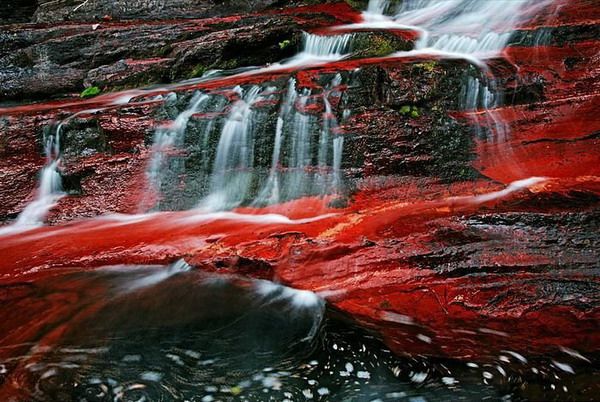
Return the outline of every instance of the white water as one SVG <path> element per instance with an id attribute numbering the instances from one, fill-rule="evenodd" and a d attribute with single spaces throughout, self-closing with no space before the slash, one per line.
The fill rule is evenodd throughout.
<path id="1" fill-rule="evenodd" d="M 58 125 L 54 134 L 48 136 L 45 140 L 45 145 L 46 163 L 40 174 L 40 183 L 35 198 L 22 212 L 18 217 L 16 223 L 8 229 L 17 231 L 26 228 L 34 227 L 42 225 L 44 219 L 50 210 L 63 195 L 62 188 L 62 181 L 59 169 L 61 158 L 61 154 L 60 137 L 64 122 Z"/>
<path id="2" fill-rule="evenodd" d="M 120 284 L 120 286 L 124 292 L 133 292 L 144 288 L 151 287 L 167 280 L 172 277 L 182 273 L 191 271 L 192 267 L 183 259 L 181 259 L 166 267 L 158 267 L 147 272 L 143 272 L 143 276 L 134 279 Z M 126 272 L 131 272 L 131 267 L 117 267 L 112 269 L 114 269 Z"/>
<path id="3" fill-rule="evenodd" d="M 167 157 L 169 152 L 173 152 L 182 146 L 187 126 L 190 119 L 194 114 L 200 112 L 207 103 L 211 96 L 197 91 L 193 96 L 187 108 L 179 114 L 173 123 L 167 127 L 156 130 L 152 148 L 152 157 L 148 166 L 147 175 L 149 181 L 156 191 L 160 191 Z M 169 95 L 176 101 L 177 95 L 173 93 Z"/>
<path id="4" fill-rule="evenodd" d="M 254 103 L 268 98 L 268 94 L 273 88 L 263 92 L 260 86 L 254 86 L 245 91 L 239 86 L 234 89 L 240 95 L 240 99 L 231 106 L 231 110 L 222 130 L 213 167 L 213 171 L 211 187 L 211 194 L 200 203 L 201 207 L 211 210 L 231 209 L 241 204 L 246 198 L 251 182 L 254 157 L 254 126 L 259 113 L 252 107 Z"/>
<path id="5" fill-rule="evenodd" d="M 333 187 L 339 192 L 342 186 L 341 171 L 342 158 L 343 154 L 344 139 L 343 135 L 333 139 L 333 149 L 334 153 L 333 160 Z"/>
<path id="6" fill-rule="evenodd" d="M 125 91 L 121 96 L 111 99 L 104 108 L 84 110 L 75 113 L 59 123 L 54 134 L 45 138 L 44 150 L 46 155 L 46 162 L 40 173 L 40 182 L 34 200 L 29 204 L 25 208 L 19 215 L 13 224 L 0 229 L 0 235 L 5 235 L 28 230 L 43 225 L 45 218 L 49 212 L 64 195 L 62 185 L 62 180 L 60 172 L 60 167 L 62 160 L 61 136 L 64 125 L 76 117 L 83 114 L 92 114 L 111 106 L 126 104 L 134 97 L 144 93 L 144 91 L 137 90 Z"/>
<path id="7" fill-rule="evenodd" d="M 293 57 L 281 63 L 275 63 L 270 66 L 242 74 L 253 74 L 262 73 L 268 71 L 275 71 L 291 67 L 312 66 L 340 60 L 348 56 L 351 51 L 354 34 L 330 35 L 320 35 L 305 32 L 303 35 L 303 47 L 301 51 Z"/>
<path id="8" fill-rule="evenodd" d="M 341 185 L 340 167 L 343 144 L 339 137 L 333 137 L 332 130 L 338 126 L 329 99 L 341 83 L 342 77 L 338 74 L 333 79 L 321 96 L 324 110 L 320 120 L 316 115 L 305 112 L 309 102 L 314 102 L 315 98 L 309 89 L 296 90 L 296 80 L 290 79 L 285 97 L 282 101 L 276 128 L 272 163 L 267 181 L 256 200 L 255 205 L 271 204 L 309 194 L 325 194 L 337 191 Z M 282 161 L 281 156 L 284 150 L 287 157 Z M 310 172 L 312 168 L 318 169 L 316 175 Z M 316 144 L 317 154 L 312 154 Z M 318 139 L 314 138 L 318 132 Z M 333 148 L 333 157 L 330 153 Z"/>
<path id="9" fill-rule="evenodd" d="M 331 59 L 340 58 L 350 52 L 353 34 L 333 35 L 320 35 L 305 33 L 303 35 L 303 50 L 297 57 L 304 55 L 311 56 L 316 58 Z"/>
<path id="10" fill-rule="evenodd" d="M 492 1 L 472 0 L 405 0 L 395 10 L 391 10 L 389 0 L 370 0 L 368 10 L 363 14 L 364 22 L 355 26 L 364 28 L 368 26 L 388 29 L 393 28 L 415 30 L 420 34 L 413 51 L 395 53 L 390 57 L 408 57 L 418 55 L 435 55 L 445 58 L 455 58 L 464 59 L 484 70 L 488 74 L 480 78 L 468 76 L 461 92 L 461 100 L 464 110 L 485 110 L 484 118 L 490 131 L 484 133 L 476 122 L 476 135 L 481 138 L 488 137 L 488 141 L 500 143 L 506 141 L 510 134 L 510 129 L 493 109 L 502 104 L 502 92 L 498 90 L 494 79 L 489 77 L 489 70 L 485 63 L 486 59 L 498 56 L 509 43 L 512 32 L 516 29 L 532 15 L 551 4 L 553 0 L 496 0 Z"/>
<path id="11" fill-rule="evenodd" d="M 281 300 L 289 302 L 288 314 L 296 315 L 300 312 L 305 311 L 312 311 L 311 316 L 313 320 L 312 326 L 308 334 L 303 340 L 312 340 L 317 333 L 323 319 L 325 310 L 325 304 L 324 300 L 314 293 L 310 291 L 296 289 L 280 285 L 269 281 L 261 280 L 257 280 L 254 287 L 257 293 L 268 303 L 276 302 Z"/>
<path id="12" fill-rule="evenodd" d="M 299 94 L 296 91 L 296 81 L 291 78 L 288 82 L 287 91 L 283 100 L 282 100 L 278 118 L 277 119 L 273 152 L 271 166 L 269 172 L 269 176 L 265 185 L 255 201 L 255 205 L 266 204 L 273 204 L 279 202 L 280 198 L 280 176 L 279 172 L 283 139 L 283 131 L 285 122 L 289 120 L 291 115 L 295 112 L 294 107 Z"/>
<path id="13" fill-rule="evenodd" d="M 405 0 L 397 9 L 392 11 L 388 0 L 370 0 L 367 11 L 363 14 L 364 22 L 356 26 L 389 29 L 411 29 L 419 32 L 420 36 L 414 51 L 408 53 L 414 54 L 414 52 L 447 55 L 475 55 L 479 58 L 493 57 L 505 48 L 511 36 L 511 32 L 526 18 L 527 14 L 550 4 L 552 0 Z"/>

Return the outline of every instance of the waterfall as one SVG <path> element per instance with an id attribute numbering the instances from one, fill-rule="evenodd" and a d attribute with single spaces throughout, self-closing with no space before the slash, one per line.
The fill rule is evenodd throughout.
<path id="1" fill-rule="evenodd" d="M 343 153 L 344 137 L 340 136 L 333 139 L 333 153 L 334 151 L 333 160 L 333 186 L 335 191 L 339 192 L 341 188 L 341 166 Z"/>
<path id="2" fill-rule="evenodd" d="M 280 110 L 276 125 L 275 134 L 274 147 L 272 157 L 271 167 L 269 171 L 269 176 L 266 183 L 254 203 L 255 205 L 272 204 L 279 202 L 281 196 L 280 191 L 280 182 L 279 171 L 282 147 L 283 139 L 283 133 L 284 125 L 294 111 L 294 106 L 298 95 L 296 91 L 296 80 L 292 78 L 288 82 L 287 92 L 281 104 Z"/>
<path id="3" fill-rule="evenodd" d="M 304 65 L 322 62 L 339 60 L 345 57 L 350 53 L 354 34 L 330 35 L 319 35 L 303 32 L 303 47 L 302 51 L 292 58 L 287 61 L 284 65 Z"/>
<path id="4" fill-rule="evenodd" d="M 330 97 L 340 97 L 341 74 L 336 74 L 321 94 L 313 94 L 309 88 L 297 89 L 294 77 L 289 79 L 284 90 L 280 92 L 277 87 L 256 85 L 245 87 L 237 86 L 226 96 L 216 93 L 195 93 L 186 108 L 167 126 L 157 129 L 154 137 L 153 152 L 146 173 L 160 201 L 154 207 L 158 209 L 187 208 L 195 206 L 206 211 L 221 211 L 244 205 L 264 206 L 309 195 L 321 195 L 339 192 L 342 180 L 340 170 L 343 141 L 335 132 L 337 121 Z M 208 118 L 208 122 L 200 123 L 195 118 L 194 135 L 188 138 L 186 130 L 192 117 L 199 114 L 201 121 Z M 179 200 L 189 196 L 196 200 L 192 205 Z M 227 110 L 226 116 L 210 113 L 215 107 L 215 111 Z M 271 110 L 279 103 L 275 120 Z M 265 155 L 270 155 L 270 166 L 265 163 Z M 324 108 L 320 114 L 316 112 L 316 107 Z M 168 197 L 179 197 L 176 202 Z M 266 152 L 265 146 L 272 147 Z"/>
<path id="5" fill-rule="evenodd" d="M 420 38 L 416 45 L 416 50 L 434 52 L 469 55 L 480 54 L 491 56 L 501 51 L 508 43 L 511 36 L 510 31 L 520 23 L 527 11 L 533 7 L 540 8 L 548 4 L 550 0 L 500 0 L 492 1 L 470 0 L 405 0 L 393 15 L 385 15 L 389 2 L 380 0 L 371 0 L 364 16 L 364 26 L 375 26 L 379 27 L 413 29 L 420 32 Z"/>
<path id="6" fill-rule="evenodd" d="M 371 0 L 368 4 L 366 12 L 370 15 L 384 15 L 390 5 L 390 0 Z"/>
<path id="7" fill-rule="evenodd" d="M 437 55 L 444 57 L 465 59 L 486 72 L 479 77 L 474 77 L 467 73 L 461 93 L 461 103 L 464 110 L 481 110 L 485 112 L 482 116 L 485 121 L 486 130 L 482 129 L 480 120 L 474 122 L 475 134 L 480 138 L 487 138 L 488 142 L 505 143 L 510 137 L 510 128 L 494 109 L 502 104 L 502 93 L 483 60 L 497 56 L 508 45 L 514 30 L 531 15 L 551 4 L 553 0 L 500 0 L 492 1 L 470 0 L 404 0 L 392 15 L 386 15 L 388 1 L 381 0 L 370 0 L 368 8 L 363 14 L 364 22 L 355 27 L 369 27 L 407 29 L 413 30 L 419 33 L 419 38 L 413 51 L 395 53 L 390 57 L 399 57 L 419 55 Z M 513 152 L 509 146 L 504 152 Z"/>
<path id="8" fill-rule="evenodd" d="M 303 53 L 317 57 L 330 58 L 337 58 L 344 55 L 350 51 L 351 40 L 354 34 L 332 35 L 321 36 L 314 34 L 303 33 L 303 43 L 304 41 Z"/>
<path id="9" fill-rule="evenodd" d="M 62 190 L 62 180 L 59 172 L 59 168 L 61 160 L 61 154 L 60 137 L 64 122 L 62 122 L 57 127 L 54 135 L 48 135 L 45 139 L 45 145 L 46 163 L 41 172 L 40 177 L 40 183 L 35 198 L 22 212 L 18 217 L 14 228 L 28 227 L 41 225 L 45 217 L 50 210 L 63 195 Z"/>
<path id="10" fill-rule="evenodd" d="M 261 95 L 262 90 L 260 86 L 253 86 L 245 92 L 239 85 L 234 90 L 241 98 L 232 105 L 228 117 L 223 126 L 214 161 L 210 195 L 201 202 L 202 207 L 209 210 L 229 209 L 240 205 L 246 198 L 252 179 L 252 172 L 254 157 L 254 126 L 258 113 L 253 107 L 254 103 L 264 99 Z"/>
<path id="11" fill-rule="evenodd" d="M 152 156 L 149 163 L 147 171 L 147 177 L 149 182 L 155 190 L 160 191 L 162 183 L 167 158 L 169 152 L 181 147 L 182 145 L 188 123 L 192 115 L 201 111 L 207 104 L 211 96 L 197 91 L 193 96 L 187 108 L 177 116 L 173 123 L 166 127 L 157 129 L 154 137 L 152 149 Z M 169 97 L 176 99 L 176 94 L 170 94 Z"/>

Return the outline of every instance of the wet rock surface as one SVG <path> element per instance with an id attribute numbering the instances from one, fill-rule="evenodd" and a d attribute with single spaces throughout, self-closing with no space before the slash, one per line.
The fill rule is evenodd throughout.
<path id="1" fill-rule="evenodd" d="M 106 0 L 48 1 L 42 0 L 34 16 L 35 22 L 54 23 L 64 21 L 98 21 L 109 17 L 114 20 L 153 19 L 202 18 L 256 12 L 276 8 L 283 6 L 290 7 L 318 3 L 323 1 L 294 1 L 282 3 L 276 0 L 246 0 L 238 1 L 228 0 L 216 2 L 209 0 L 135 0 L 131 1 L 119 0 Z"/>
<path id="2" fill-rule="evenodd" d="M 49 225 L 26 237 L 8 236 L 1 243 L 0 277 L 7 282 L 44 279 L 56 270 L 79 265 L 85 270 L 113 264 L 168 264 L 182 257 L 197 269 L 273 280 L 320 294 L 340 317 L 369 329 L 397 355 L 428 355 L 491 363 L 503 352 L 555 355 L 566 347 L 589 353 L 598 351 L 600 217 L 598 87 L 598 41 L 592 36 L 600 20 L 589 12 L 591 3 L 583 1 L 564 6 L 551 26 L 545 27 L 546 45 L 533 47 L 539 26 L 521 30 L 502 58 L 490 61 L 490 78 L 464 61 L 424 57 L 381 58 L 371 43 L 348 59 L 293 71 L 266 71 L 256 75 L 233 75 L 135 94 L 128 104 L 105 107 L 107 98 L 50 102 L 0 109 L 0 220 L 9 224 L 33 197 L 38 170 L 45 164 L 44 136 L 68 115 L 98 107 L 64 122 L 61 172 L 66 193 L 47 218 Z M 0 35 L 5 51 L 1 56 L 2 92 L 7 98 L 42 97 L 79 91 L 85 85 L 120 89 L 144 83 L 162 83 L 201 74 L 212 68 L 230 68 L 274 62 L 291 54 L 282 41 L 299 44 L 301 30 L 352 21 L 348 9 L 324 6 L 276 14 L 252 15 L 210 20 L 145 22 L 132 25 L 103 22 L 95 29 L 88 24 L 10 27 Z M 169 126 L 199 90 L 223 102 L 222 112 L 208 111 L 191 115 L 182 148 L 169 157 L 160 202 L 167 211 L 194 208 L 208 181 L 204 175 L 214 154 L 226 116 L 240 96 L 233 87 L 274 86 L 274 97 L 254 107 L 264 113 L 256 143 L 255 167 L 262 181 L 268 177 L 277 119 L 291 75 L 300 94 L 306 93 L 307 103 L 293 102 L 294 111 L 313 117 L 315 126 L 336 119 L 333 135 L 344 137 L 343 192 L 288 200 L 280 205 L 240 207 L 235 213 L 282 213 L 297 219 L 325 215 L 318 220 L 289 223 L 215 218 L 205 221 L 188 211 L 160 213 L 150 219 L 77 221 L 108 213 L 139 213 L 148 190 L 147 176 L 155 128 Z M 476 79 L 500 89 L 504 96 L 493 105 L 494 119 L 477 105 L 467 105 L 461 93 L 465 81 Z M 81 18 L 52 3 L 38 18 Z M 210 120 L 216 125 L 212 137 L 204 139 L 202 131 Z M 102 3 L 89 1 L 98 15 L 103 13 Z M 395 44 L 410 49 L 411 41 L 404 37 Z M 499 120 L 512 129 L 507 136 Z M 323 102 L 325 92 L 332 110 Z"/>
<path id="3" fill-rule="evenodd" d="M 82 92 L 85 87 L 94 85 L 106 90 L 165 82 L 199 76 L 210 69 L 239 67 L 271 63 L 293 55 L 299 46 L 301 31 L 337 23 L 348 23 L 349 6 L 340 3 L 316 11 L 310 8 L 297 10 L 288 14 L 265 14 L 206 19 L 125 22 L 71 23 L 49 27 L 41 25 L 10 26 L 0 31 L 0 78 L 0 93 L 4 100 L 46 98 Z M 291 44 L 284 48 L 279 44 L 285 41 Z"/>

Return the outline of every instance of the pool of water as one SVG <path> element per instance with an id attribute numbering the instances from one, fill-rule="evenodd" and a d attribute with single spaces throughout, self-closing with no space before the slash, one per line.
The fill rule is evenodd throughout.
<path id="1" fill-rule="evenodd" d="M 0 289 L 0 313 L 8 319 L 0 325 L 3 335 L 0 345 L 0 395 L 3 400 L 30 401 L 297 401 L 312 400 L 357 401 L 537 400 L 594 399 L 597 395 L 598 359 L 565 349 L 560 356 L 536 357 L 507 352 L 494 361 L 478 362 L 443 360 L 422 356 L 395 356 L 373 335 L 358 329 L 314 295 L 266 282 L 205 274 L 180 263 L 170 267 L 110 267 L 90 272 L 66 270 L 40 282 L 16 284 Z"/>

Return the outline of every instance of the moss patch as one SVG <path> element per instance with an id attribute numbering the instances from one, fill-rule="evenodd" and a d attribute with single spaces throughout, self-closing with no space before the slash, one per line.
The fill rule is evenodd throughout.
<path id="1" fill-rule="evenodd" d="M 197 64 L 192 70 L 189 75 L 190 78 L 195 78 L 200 77 L 207 71 L 207 67 L 201 64 Z"/>
<path id="2" fill-rule="evenodd" d="M 416 65 L 414 66 L 422 69 L 428 72 L 433 72 L 436 68 L 438 64 L 438 62 L 436 61 L 430 61 L 430 62 L 414 64 Z"/>
<path id="3" fill-rule="evenodd" d="M 96 86 L 91 86 L 93 87 L 86 88 L 80 95 L 81 98 L 89 98 L 94 97 L 100 94 L 101 92 L 100 88 L 99 88 Z"/>
<path id="4" fill-rule="evenodd" d="M 360 33 L 355 36 L 353 43 L 353 57 L 357 58 L 374 57 L 381 57 L 389 55 L 397 51 L 404 50 L 409 50 L 413 47 L 411 43 L 399 37 L 384 33 Z"/>
<path id="5" fill-rule="evenodd" d="M 399 112 L 404 116 L 409 116 L 412 118 L 416 118 L 420 117 L 421 113 L 418 107 L 416 106 L 405 105 L 400 108 Z"/>
<path id="6" fill-rule="evenodd" d="M 280 50 L 284 50 L 288 48 L 292 44 L 291 40 L 287 39 L 282 41 L 278 43 Z"/>
<path id="7" fill-rule="evenodd" d="M 235 59 L 231 59 L 229 60 L 225 60 L 221 61 L 214 66 L 218 68 L 226 70 L 234 69 L 238 67 L 238 61 Z"/>

